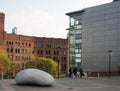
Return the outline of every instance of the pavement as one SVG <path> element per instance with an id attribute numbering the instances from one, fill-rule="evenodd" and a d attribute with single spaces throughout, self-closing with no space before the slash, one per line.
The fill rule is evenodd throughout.
<path id="1" fill-rule="evenodd" d="M 55 79 L 55 84 L 54 82 L 53 86 L 49 87 L 45 87 L 29 85 L 17 85 L 14 79 L 8 79 L 0 80 L 0 91 L 120 91 L 120 77 L 110 77 L 112 78 L 107 77 L 103 77 L 97 78 L 93 77 L 85 78 L 74 78 L 76 79 L 66 77 L 65 78 Z"/>

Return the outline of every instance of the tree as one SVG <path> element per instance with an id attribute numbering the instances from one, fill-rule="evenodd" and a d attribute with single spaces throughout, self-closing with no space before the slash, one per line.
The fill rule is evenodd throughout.
<path id="1" fill-rule="evenodd" d="M 58 71 L 58 63 L 53 60 L 49 58 L 39 57 L 36 57 L 32 58 L 32 60 L 27 62 L 26 64 L 28 67 L 29 68 L 34 68 L 42 70 L 47 72 L 56 77 L 58 74 L 57 75 Z M 59 67 L 60 67 L 60 66 L 59 65 Z"/>
<path id="2" fill-rule="evenodd" d="M 16 63 L 12 61 L 11 64 L 10 68 L 7 73 L 8 74 L 8 78 L 10 78 L 14 77 L 13 72 L 14 74 L 15 69 L 19 68 L 18 67 L 17 63 Z"/>
<path id="3" fill-rule="evenodd" d="M 0 68 L 1 72 L 3 70 L 9 70 L 11 66 L 11 62 L 7 54 L 8 53 L 2 50 L 0 52 Z"/>
<path id="4" fill-rule="evenodd" d="M 0 53 L 0 71 L 1 75 L 5 70 L 6 73 L 9 69 L 10 71 L 11 66 L 11 62 L 12 63 L 10 59 L 7 54 L 8 53 L 3 50 L 1 50 Z"/>

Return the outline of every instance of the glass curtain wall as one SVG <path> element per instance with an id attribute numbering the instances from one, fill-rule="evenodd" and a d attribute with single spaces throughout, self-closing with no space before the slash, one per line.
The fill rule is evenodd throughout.
<path id="1" fill-rule="evenodd" d="M 82 28 L 82 19 L 81 19 L 74 17 L 70 17 L 70 26 L 69 24 L 70 28 L 69 35 L 70 49 L 70 53 L 69 51 L 70 55 L 70 66 L 72 67 L 77 66 L 75 67 L 80 68 L 81 62 L 81 55 L 82 51 L 81 53 L 82 46 L 81 48 L 82 44 L 81 42 L 82 38 L 82 32 L 81 34 Z"/>

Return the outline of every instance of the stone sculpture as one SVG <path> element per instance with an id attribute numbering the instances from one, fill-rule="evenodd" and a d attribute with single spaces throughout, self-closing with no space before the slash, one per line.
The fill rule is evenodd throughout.
<path id="1" fill-rule="evenodd" d="M 16 75 L 15 80 L 17 84 L 20 84 L 22 85 L 27 84 L 25 85 L 30 84 L 36 85 L 47 86 L 52 86 L 55 80 L 50 74 L 44 71 L 36 69 L 26 69 L 21 71 Z"/>

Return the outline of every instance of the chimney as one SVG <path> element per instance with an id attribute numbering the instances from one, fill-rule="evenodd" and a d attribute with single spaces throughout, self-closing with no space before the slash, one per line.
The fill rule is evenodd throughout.
<path id="1" fill-rule="evenodd" d="M 5 14 L 0 12 L 0 40 L 1 42 L 4 38 L 4 24 Z"/>
<path id="2" fill-rule="evenodd" d="M 0 11 L 0 32 L 3 32 L 4 30 L 4 20 L 5 16 L 3 12 L 2 14 Z"/>

